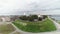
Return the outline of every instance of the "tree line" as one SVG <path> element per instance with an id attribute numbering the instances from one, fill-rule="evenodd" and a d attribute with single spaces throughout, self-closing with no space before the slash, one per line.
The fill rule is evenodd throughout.
<path id="1" fill-rule="evenodd" d="M 25 16 L 27 15 L 23 15 L 19 17 L 21 20 L 33 21 L 35 20 L 40 21 L 41 21 L 46 18 L 47 18 L 47 15 L 40 15 L 43 17 L 38 17 L 38 15 L 33 15 Z"/>

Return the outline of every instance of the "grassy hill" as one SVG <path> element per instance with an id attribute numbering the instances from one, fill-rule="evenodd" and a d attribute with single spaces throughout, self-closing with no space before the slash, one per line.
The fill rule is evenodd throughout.
<path id="1" fill-rule="evenodd" d="M 17 20 L 12 23 L 21 30 L 28 32 L 36 32 L 34 33 L 39 32 L 45 32 L 52 31 L 56 30 L 56 28 L 53 22 L 47 18 L 43 21 L 31 22 L 29 21 Z"/>

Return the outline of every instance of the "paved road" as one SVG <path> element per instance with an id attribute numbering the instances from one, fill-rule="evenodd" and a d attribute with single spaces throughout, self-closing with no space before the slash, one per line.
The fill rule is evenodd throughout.
<path id="1" fill-rule="evenodd" d="M 34 33 L 26 32 L 22 31 L 19 29 L 13 24 L 12 24 L 16 29 L 18 31 L 22 33 L 23 34 L 60 34 L 60 24 L 59 24 L 55 21 L 50 18 L 48 18 L 52 21 L 53 21 L 57 28 L 57 31 L 48 32 L 38 33 Z"/>

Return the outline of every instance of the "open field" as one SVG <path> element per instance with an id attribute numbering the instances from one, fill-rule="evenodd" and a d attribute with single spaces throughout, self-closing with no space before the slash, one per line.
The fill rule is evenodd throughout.
<path id="1" fill-rule="evenodd" d="M 46 20 L 42 21 L 33 22 L 27 21 L 17 20 L 14 22 L 12 23 L 20 29 L 27 32 L 45 32 L 52 31 L 56 30 L 56 28 L 53 22 L 47 18 Z"/>
<path id="2" fill-rule="evenodd" d="M 16 33 L 12 33 L 15 34 L 22 34 L 19 32 L 14 32 Z"/>
<path id="3" fill-rule="evenodd" d="M 0 33 L 4 34 L 8 34 L 14 31 L 16 29 L 10 24 L 3 24 L 1 25 L 0 23 Z"/>

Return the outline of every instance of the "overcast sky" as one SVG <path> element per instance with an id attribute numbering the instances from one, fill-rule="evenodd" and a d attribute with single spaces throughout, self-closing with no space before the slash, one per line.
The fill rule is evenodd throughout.
<path id="1" fill-rule="evenodd" d="M 25 12 L 27 14 L 31 14 L 29 13 L 34 14 L 60 14 L 60 0 L 0 0 L 0 15 L 20 15 L 24 13 Z"/>

